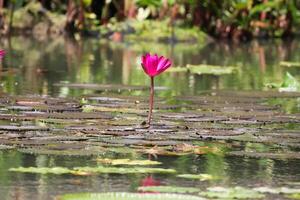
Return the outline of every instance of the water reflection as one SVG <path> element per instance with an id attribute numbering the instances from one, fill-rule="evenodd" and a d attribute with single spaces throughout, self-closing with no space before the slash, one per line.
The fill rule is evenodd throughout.
<path id="1" fill-rule="evenodd" d="M 137 187 L 144 185 L 150 186 L 161 185 L 173 185 L 198 187 L 203 189 L 212 186 L 232 186 L 239 185 L 251 187 L 266 186 L 264 185 L 278 186 L 285 185 L 289 182 L 296 182 L 299 174 L 299 161 L 295 160 L 286 161 L 269 159 L 240 158 L 228 156 L 224 157 L 215 155 L 193 156 L 184 156 L 176 158 L 165 157 L 161 157 L 157 160 L 163 162 L 164 167 L 177 169 L 178 173 L 208 173 L 220 177 L 220 179 L 207 181 L 187 180 L 168 175 L 116 175 L 84 176 L 62 175 L 42 175 L 17 173 L 7 172 L 10 167 L 28 166 L 49 167 L 62 166 L 66 167 L 83 166 L 96 166 L 95 157 L 69 157 L 42 155 L 36 155 L 24 154 L 14 151 L 0 151 L 0 191 L 3 199 L 53 199 L 54 196 L 65 193 L 80 192 L 100 192 L 123 191 L 136 191 Z"/>
<path id="2" fill-rule="evenodd" d="M 148 79 L 144 76 L 139 63 L 139 58 L 142 53 L 149 51 L 165 55 L 173 59 L 175 66 L 184 66 L 188 64 L 206 64 L 226 66 L 238 66 L 239 70 L 235 74 L 219 76 L 207 75 L 195 75 L 187 73 L 165 73 L 157 79 L 158 85 L 168 86 L 171 90 L 164 93 L 165 95 L 193 94 L 203 90 L 211 89 L 258 90 L 264 89 L 266 83 L 282 81 L 285 72 L 289 70 L 293 75 L 297 75 L 296 69 L 289 69 L 279 66 L 279 62 L 285 60 L 296 62 L 300 60 L 298 53 L 300 47 L 298 41 L 254 41 L 250 43 L 242 44 L 215 42 L 205 45 L 188 45 L 184 44 L 168 45 L 146 43 L 132 44 L 113 43 L 106 41 L 100 41 L 95 39 L 77 40 L 59 37 L 41 41 L 26 37 L 19 36 L 1 40 L 0 47 L 5 49 L 9 52 L 1 65 L 1 85 L 3 91 L 11 94 L 30 93 L 34 94 L 69 95 L 80 95 L 89 91 L 73 91 L 54 87 L 53 83 L 64 81 L 75 83 L 92 83 L 138 85 L 148 85 Z"/>

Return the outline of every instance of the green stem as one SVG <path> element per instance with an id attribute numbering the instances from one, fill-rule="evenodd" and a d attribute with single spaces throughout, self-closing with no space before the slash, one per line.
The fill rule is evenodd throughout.
<path id="1" fill-rule="evenodd" d="M 151 123 L 152 115 L 153 106 L 154 98 L 154 77 L 150 77 L 151 79 L 150 95 L 149 102 L 149 108 L 148 121 L 148 125 L 152 124 Z"/>

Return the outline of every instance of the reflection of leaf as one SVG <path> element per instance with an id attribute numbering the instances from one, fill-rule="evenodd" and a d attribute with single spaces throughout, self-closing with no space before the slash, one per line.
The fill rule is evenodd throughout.
<path id="1" fill-rule="evenodd" d="M 110 159 L 104 158 L 106 159 L 97 159 L 97 161 L 103 163 L 113 165 L 157 165 L 161 164 L 161 163 L 157 161 L 147 160 L 138 160 L 122 159 Z"/>
<path id="2" fill-rule="evenodd" d="M 168 194 L 151 194 L 125 193 L 80 193 L 76 194 L 65 194 L 58 199 L 63 200 L 136 200 L 140 199 L 145 200 L 196 200 L 203 200 L 203 198 L 195 196 L 188 195 Z"/>
<path id="3" fill-rule="evenodd" d="M 216 178 L 209 174 L 179 174 L 181 175 L 177 175 L 177 177 L 189 179 L 196 179 L 202 181 L 215 179 Z"/>
<path id="4" fill-rule="evenodd" d="M 221 66 L 207 65 L 203 64 L 197 65 L 192 65 L 188 64 L 187 67 L 190 72 L 194 74 L 206 74 L 219 75 L 230 74 L 234 73 L 237 68 L 232 66 Z"/>
<path id="5" fill-rule="evenodd" d="M 206 192 L 201 192 L 200 195 L 203 195 L 210 198 L 230 199 L 254 199 L 263 198 L 266 196 L 254 190 L 244 188 L 240 187 L 229 188 L 217 187 L 207 188 L 208 191 Z"/>
<path id="6" fill-rule="evenodd" d="M 138 191 L 147 192 L 154 192 L 171 193 L 191 193 L 200 192 L 200 189 L 191 187 L 186 187 L 168 186 L 148 186 L 144 187 L 138 187 Z"/>

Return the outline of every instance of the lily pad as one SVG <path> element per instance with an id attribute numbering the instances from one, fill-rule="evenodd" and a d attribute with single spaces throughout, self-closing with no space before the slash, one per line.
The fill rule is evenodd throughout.
<path id="1" fill-rule="evenodd" d="M 13 131 L 46 131 L 50 129 L 46 127 L 36 126 L 21 126 L 5 125 L 1 125 L 0 128 L 0 130 Z"/>
<path id="2" fill-rule="evenodd" d="M 289 67 L 300 67 L 300 62 L 295 62 L 285 61 L 281 61 L 280 64 L 280 66 Z"/>
<path id="3" fill-rule="evenodd" d="M 171 68 L 166 71 L 169 72 L 187 72 L 188 70 L 188 68 L 184 67 L 171 67 Z"/>
<path id="4" fill-rule="evenodd" d="M 282 187 L 278 188 L 262 187 L 256 187 L 258 188 L 253 188 L 254 190 L 259 192 L 262 193 L 279 194 L 292 194 L 299 193 L 300 195 L 300 187 L 299 189 L 293 188 Z"/>
<path id="5" fill-rule="evenodd" d="M 145 86 L 134 86 L 124 85 L 106 84 L 102 84 L 84 83 L 57 83 L 53 85 L 56 86 L 61 87 L 65 87 L 77 89 L 85 89 L 103 91 L 110 91 L 133 90 L 145 90 L 149 88 Z"/>
<path id="6" fill-rule="evenodd" d="M 56 167 L 50 168 L 42 167 L 36 168 L 38 167 L 30 167 L 26 168 L 24 167 L 21 167 L 17 168 L 10 168 L 9 171 L 16 172 L 29 173 L 46 174 L 65 174 L 72 173 L 72 170 L 68 169 L 69 168 L 60 167 Z"/>
<path id="7" fill-rule="evenodd" d="M 104 158 L 106 159 L 97 159 L 97 162 L 104 163 L 104 164 L 117 165 L 157 165 L 161 164 L 161 162 L 149 160 L 138 160 L 122 159 L 110 159 Z"/>
<path id="8" fill-rule="evenodd" d="M 180 174 L 178 175 L 177 176 L 177 177 L 189 179 L 196 179 L 202 181 L 216 179 L 216 177 L 211 176 L 213 175 L 207 174 Z"/>
<path id="9" fill-rule="evenodd" d="M 232 66 L 222 66 L 208 65 L 204 64 L 196 65 L 192 65 L 188 64 L 187 67 L 190 72 L 194 74 L 199 74 L 199 75 L 203 74 L 220 75 L 231 74 L 235 72 L 237 68 Z"/>
<path id="10" fill-rule="evenodd" d="M 201 192 L 198 194 L 205 196 L 209 198 L 230 199 L 258 199 L 263 198 L 266 196 L 254 190 L 249 189 L 237 186 L 237 187 L 232 188 L 214 187 L 206 189 L 209 191 L 205 192 Z"/>
<path id="11" fill-rule="evenodd" d="M 298 152 L 288 152 L 284 153 L 262 152 L 256 152 L 238 151 L 232 151 L 227 153 L 229 154 L 227 155 L 240 156 L 245 157 L 258 158 L 262 158 L 279 159 L 300 159 L 300 153 Z"/>
<path id="12" fill-rule="evenodd" d="M 102 174 L 100 173 L 107 174 L 132 174 L 139 173 L 143 174 L 148 173 L 163 173 L 167 174 L 172 173 L 170 174 L 176 173 L 176 170 L 172 169 L 158 168 L 150 168 L 136 167 L 130 168 L 112 167 L 104 167 L 101 166 L 97 167 L 77 167 L 73 169 L 80 172 L 95 173 L 97 173 Z"/>
<path id="13" fill-rule="evenodd" d="M 147 192 L 153 192 L 170 193 L 193 193 L 200 192 L 200 189 L 192 187 L 186 187 L 168 186 L 148 186 L 144 187 L 138 187 L 138 191 Z"/>
<path id="14" fill-rule="evenodd" d="M 152 173 L 167 173 L 165 174 L 172 173 L 176 173 L 176 170 L 172 169 L 158 168 L 148 168 L 136 167 L 132 168 L 110 167 L 106 167 L 100 166 L 98 167 L 76 167 L 72 169 L 60 167 L 49 168 L 45 167 L 28 167 L 10 168 L 9 171 L 19 172 L 24 173 L 48 174 L 65 174 L 69 173 L 75 175 L 80 175 L 85 174 L 83 175 L 103 174 L 132 174 L 139 173 L 143 174 Z"/>
<path id="15" fill-rule="evenodd" d="M 204 198 L 188 195 L 168 194 L 153 194 L 145 193 L 147 194 L 133 193 L 78 193 L 76 194 L 67 194 L 63 195 L 58 198 L 60 200 L 140 200 L 138 199 L 145 200 L 194 200 L 204 200 Z"/>

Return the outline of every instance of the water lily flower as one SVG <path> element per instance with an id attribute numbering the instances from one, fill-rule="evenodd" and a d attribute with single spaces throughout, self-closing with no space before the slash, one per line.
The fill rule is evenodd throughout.
<path id="1" fill-rule="evenodd" d="M 142 63 L 141 64 L 144 71 L 150 78 L 151 80 L 149 107 L 148 121 L 148 125 L 152 124 L 151 123 L 153 106 L 154 96 L 154 77 L 160 74 L 166 70 L 171 66 L 171 61 L 163 56 L 160 56 L 160 57 L 156 54 L 151 56 L 148 52 L 147 54 L 143 55 L 141 59 Z"/>
<path id="2" fill-rule="evenodd" d="M 5 53 L 5 51 L 0 49 L 0 59 L 2 59 L 4 57 Z"/>

